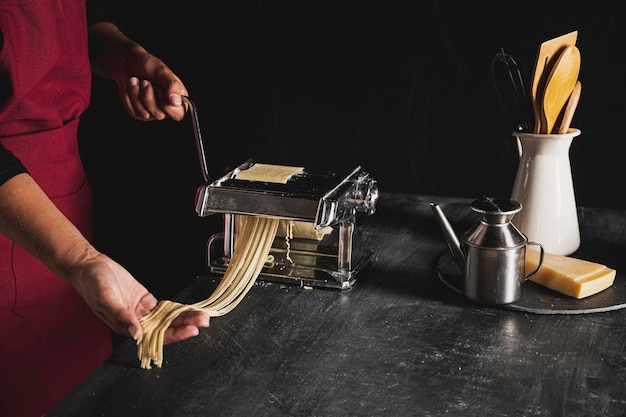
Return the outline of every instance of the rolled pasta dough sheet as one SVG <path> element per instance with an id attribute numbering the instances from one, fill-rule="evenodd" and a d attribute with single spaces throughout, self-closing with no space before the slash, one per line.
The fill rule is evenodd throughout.
<path id="1" fill-rule="evenodd" d="M 235 178 L 239 180 L 244 180 L 260 182 L 280 183 L 285 184 L 295 175 L 302 174 L 304 173 L 304 167 L 298 167 L 255 163 L 253 166 L 236 174 Z"/>

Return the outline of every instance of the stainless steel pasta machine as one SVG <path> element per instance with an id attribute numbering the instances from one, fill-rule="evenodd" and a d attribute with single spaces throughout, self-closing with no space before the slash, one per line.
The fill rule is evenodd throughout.
<path id="1" fill-rule="evenodd" d="M 289 233 L 277 234 L 270 252 L 270 260 L 266 262 L 258 279 L 302 286 L 333 288 L 343 290 L 351 289 L 356 280 L 356 274 L 374 259 L 372 251 L 360 249 L 360 231 L 357 227 L 357 218 L 362 215 L 371 215 L 375 213 L 378 196 L 377 182 L 360 165 L 344 175 L 325 172 L 316 172 L 306 168 L 283 183 L 237 179 L 238 174 L 253 167 L 256 161 L 248 160 L 215 181 L 210 181 L 196 110 L 190 99 L 184 98 L 191 108 L 199 157 L 205 183 L 197 189 L 195 204 L 197 214 L 202 217 L 214 214 L 222 214 L 224 218 L 224 230 L 210 237 L 207 244 L 207 266 L 212 272 L 223 273 L 227 268 L 236 243 L 235 215 L 257 215 L 278 218 L 286 224 L 304 225 L 305 232 L 288 237 Z"/>

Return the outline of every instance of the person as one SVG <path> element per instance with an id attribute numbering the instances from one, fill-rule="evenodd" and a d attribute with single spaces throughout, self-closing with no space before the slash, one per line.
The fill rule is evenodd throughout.
<path id="1" fill-rule="evenodd" d="M 40 2 L 5 0 L 0 2 L 0 415 L 10 417 L 41 416 L 113 352 L 112 332 L 138 340 L 141 336 L 140 318 L 155 308 L 158 300 L 122 266 L 94 247 L 91 192 L 78 151 L 78 125 L 80 117 L 89 104 L 92 73 L 117 82 L 121 102 L 131 117 L 146 121 L 167 119 L 182 120 L 187 110 L 181 96 L 189 94 L 183 83 L 164 62 L 127 37 L 105 14 L 88 0 L 61 0 Z M 198 335 L 200 327 L 209 326 L 209 316 L 199 311 L 187 311 L 168 328 L 163 342 L 172 343 Z"/>

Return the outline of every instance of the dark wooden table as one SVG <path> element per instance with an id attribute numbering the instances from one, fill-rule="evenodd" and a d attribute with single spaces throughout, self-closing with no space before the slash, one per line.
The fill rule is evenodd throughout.
<path id="1" fill-rule="evenodd" d="M 457 231 L 462 233 L 476 221 L 467 199 L 381 193 L 375 214 L 361 220 L 362 244 L 374 250 L 377 257 L 369 268 L 361 272 L 353 289 L 343 293 L 334 290 L 310 289 L 259 282 L 240 305 L 229 314 L 216 318 L 196 338 L 166 347 L 163 369 L 141 370 L 133 341 L 128 341 L 48 413 L 46 417 L 127 416 L 465 416 L 624 416 L 626 412 L 626 309 L 586 314 L 537 314 L 474 304 L 443 285 L 438 276 L 437 261 L 448 249 L 428 202 L 439 202 Z M 594 208 L 580 208 L 583 255 L 618 269 L 617 281 L 626 278 L 626 220 L 625 211 Z M 202 300 L 212 293 L 220 276 L 209 274 L 199 277 L 176 299 L 186 302 Z"/>

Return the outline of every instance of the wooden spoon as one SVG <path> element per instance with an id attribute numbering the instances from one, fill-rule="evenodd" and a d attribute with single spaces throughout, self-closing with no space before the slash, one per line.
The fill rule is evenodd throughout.
<path id="1" fill-rule="evenodd" d="M 531 85 L 531 95 L 535 117 L 535 126 L 534 133 L 541 133 L 541 126 L 544 122 L 542 120 L 543 112 L 541 104 L 541 100 L 546 83 L 547 78 L 559 55 L 565 47 L 576 44 L 578 32 L 574 31 L 546 41 L 541 44 L 537 57 Z"/>
<path id="2" fill-rule="evenodd" d="M 542 100 L 542 108 L 545 119 L 545 127 L 542 122 L 540 133 L 551 134 L 556 122 L 573 90 L 578 80 L 581 60 L 580 52 L 576 46 L 570 45 L 562 51 L 547 78 Z"/>
<path id="3" fill-rule="evenodd" d="M 578 80 L 568 100 L 562 119 L 558 132 L 560 134 L 567 133 L 572 120 L 580 98 L 582 86 L 581 82 Z"/>

